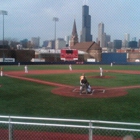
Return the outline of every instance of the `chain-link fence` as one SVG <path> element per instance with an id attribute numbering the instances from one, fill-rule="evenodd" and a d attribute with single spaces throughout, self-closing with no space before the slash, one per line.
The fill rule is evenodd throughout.
<path id="1" fill-rule="evenodd" d="M 132 135 L 138 140 L 140 140 L 140 125 L 139 123 L 135 123 L 115 122 L 104 121 L 90 120 L 76 120 L 72 119 L 44 118 L 23 117 L 9 116 L 0 116 L 0 140 L 120 140 L 126 135 Z"/>

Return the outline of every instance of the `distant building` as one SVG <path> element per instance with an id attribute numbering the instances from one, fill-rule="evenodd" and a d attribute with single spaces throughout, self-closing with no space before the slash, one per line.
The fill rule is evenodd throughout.
<path id="1" fill-rule="evenodd" d="M 140 38 L 138 41 L 138 48 L 140 48 Z"/>
<path id="2" fill-rule="evenodd" d="M 101 47 L 100 45 L 101 48 L 106 47 L 106 43 L 105 45 L 106 39 L 106 33 L 103 33 L 101 38 L 102 40 L 100 43 Z"/>
<path id="3" fill-rule="evenodd" d="M 111 36 L 110 35 L 106 35 L 105 42 L 105 47 L 109 47 L 108 44 L 111 40 Z"/>
<path id="4" fill-rule="evenodd" d="M 124 48 L 128 48 L 128 46 L 130 39 L 130 34 L 126 33 L 125 33 L 124 37 L 123 46 Z"/>
<path id="5" fill-rule="evenodd" d="M 20 45 L 21 44 L 23 48 L 28 48 L 28 39 L 24 39 L 20 41 Z"/>
<path id="6" fill-rule="evenodd" d="M 132 41 L 136 41 L 136 37 L 134 37 L 133 36 Z"/>
<path id="7" fill-rule="evenodd" d="M 44 42 L 43 40 L 43 44 L 42 47 L 47 47 L 49 42 L 49 40 L 45 40 Z"/>
<path id="8" fill-rule="evenodd" d="M 11 47 L 8 45 L 8 41 L 4 40 L 4 42 L 2 40 L 0 40 L 0 49 L 9 49 Z M 4 44 L 3 44 L 4 43 Z"/>
<path id="9" fill-rule="evenodd" d="M 98 24 L 98 41 L 100 45 L 101 48 L 106 47 L 104 46 L 105 44 L 105 40 L 104 27 L 104 22 L 103 24 L 102 22 Z"/>
<path id="10" fill-rule="evenodd" d="M 3 40 L 0 40 L 0 46 L 1 44 L 2 46 L 4 42 L 4 44 L 5 45 L 8 45 L 8 41 L 4 40 L 5 41 L 3 42 Z"/>
<path id="11" fill-rule="evenodd" d="M 47 45 L 46 49 L 55 49 L 55 40 L 50 40 L 48 43 L 48 47 Z"/>
<path id="12" fill-rule="evenodd" d="M 18 50 L 21 50 L 22 49 L 22 45 L 21 44 L 17 44 L 16 46 Z"/>
<path id="13" fill-rule="evenodd" d="M 31 39 L 31 43 L 34 49 L 35 48 L 39 48 L 40 44 L 40 38 L 38 37 L 32 37 Z"/>
<path id="14" fill-rule="evenodd" d="M 125 40 L 129 42 L 130 40 L 130 34 L 126 33 L 125 34 Z"/>
<path id="15" fill-rule="evenodd" d="M 133 48 L 122 48 L 124 49 L 119 49 L 115 52 L 120 53 L 126 53 L 127 55 L 127 62 L 140 62 L 140 49 L 136 48 L 137 49 Z"/>
<path id="16" fill-rule="evenodd" d="M 130 41 L 128 46 L 130 47 L 128 48 L 134 48 L 132 49 L 138 48 L 137 43 L 137 41 Z"/>
<path id="17" fill-rule="evenodd" d="M 114 40 L 113 45 L 115 50 L 116 49 L 121 49 L 122 47 L 122 40 Z"/>
<path id="18" fill-rule="evenodd" d="M 56 40 L 56 44 L 54 45 L 56 45 L 56 49 L 61 49 L 65 47 L 66 46 L 66 42 L 63 38 L 59 38 Z"/>
<path id="19" fill-rule="evenodd" d="M 107 48 L 108 52 L 113 52 L 114 51 L 113 48 L 113 42 L 108 42 L 107 45 L 108 47 Z"/>
<path id="20" fill-rule="evenodd" d="M 65 36 L 66 46 L 67 47 L 71 44 L 69 43 L 70 41 L 71 35 L 68 36 Z"/>
<path id="21" fill-rule="evenodd" d="M 89 5 L 88 7 L 85 3 L 85 5 L 83 5 L 82 10 L 82 29 L 80 38 L 80 42 L 87 42 L 92 41 L 91 28 L 91 16 L 89 14 Z"/>

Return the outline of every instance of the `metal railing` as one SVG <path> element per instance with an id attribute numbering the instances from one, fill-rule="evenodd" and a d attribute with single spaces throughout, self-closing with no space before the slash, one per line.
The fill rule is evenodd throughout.
<path id="1" fill-rule="evenodd" d="M 128 135 L 133 135 L 136 139 L 140 138 L 140 123 L 136 123 L 118 122 L 109 121 L 89 120 L 68 119 L 50 118 L 44 118 L 30 117 L 10 116 L 0 116 L 0 140 L 106 140 L 104 139 L 111 140 L 121 140 L 123 136 Z"/>

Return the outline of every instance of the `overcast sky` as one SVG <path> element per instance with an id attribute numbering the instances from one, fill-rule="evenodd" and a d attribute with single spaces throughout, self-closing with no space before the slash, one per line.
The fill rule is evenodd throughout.
<path id="1" fill-rule="evenodd" d="M 93 35 L 93 39 L 95 42 L 98 35 L 98 23 L 103 22 L 105 26 L 105 30 L 106 34 L 111 35 L 111 42 L 115 39 L 119 39 L 123 40 L 125 32 L 130 34 L 130 40 L 134 37 L 140 40 L 140 0 L 0 0 L 0 10 L 4 10 L 8 11 L 8 15 L 4 16 L 5 26 L 5 38 L 12 38 L 10 39 L 16 38 L 18 41 L 26 38 L 29 40 L 33 37 L 40 37 L 41 41 L 47 40 L 54 39 L 54 24 L 53 17 L 58 17 L 59 21 L 56 24 L 56 34 L 57 38 L 63 38 L 67 35 L 71 35 L 74 19 L 76 19 L 76 23 L 78 35 L 79 35 L 82 27 L 82 6 L 86 2 L 89 7 L 89 13 L 91 16 L 91 34 Z M 2 28 L 3 30 L 2 22 L 3 20 L 0 14 L 0 41 L 3 35 Z"/>

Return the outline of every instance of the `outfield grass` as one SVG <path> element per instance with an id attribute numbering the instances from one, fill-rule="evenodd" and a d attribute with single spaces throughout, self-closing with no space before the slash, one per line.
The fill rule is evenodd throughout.
<path id="1" fill-rule="evenodd" d="M 140 70 L 140 65 L 113 65 L 113 67 L 109 66 L 111 65 L 72 65 L 72 68 L 75 69 L 94 69 L 99 70 L 99 68 L 100 66 L 104 69 L 102 70 L 123 70 L 121 69 L 126 70 Z M 67 65 L 29 65 L 28 68 L 30 70 L 48 70 L 61 69 L 65 69 L 63 70 L 69 69 L 69 65 L 65 64 Z M 16 65 L 12 66 L 11 65 L 9 66 L 5 66 L 7 65 L 3 66 L 4 67 L 4 71 L 14 71 L 18 70 L 20 71 L 24 71 L 24 65 L 21 65 L 20 67 Z"/>
<path id="2" fill-rule="evenodd" d="M 103 75 L 109 76 L 112 78 L 110 79 L 111 78 L 106 79 L 98 78 L 93 78 L 91 77 L 97 76 L 100 74 L 98 73 L 87 73 L 85 74 L 89 82 L 92 86 L 98 86 L 113 87 L 122 86 L 139 85 L 140 83 L 140 75 L 121 74 L 119 73 L 106 73 Z M 79 78 L 81 74 L 82 73 L 74 74 L 61 74 L 53 75 L 55 74 L 43 75 L 27 75 L 27 77 L 35 78 L 38 79 L 46 81 L 56 82 L 60 83 L 65 84 L 76 86 L 79 86 Z"/>
<path id="3" fill-rule="evenodd" d="M 108 98 L 94 99 L 96 98 L 88 99 L 78 98 L 64 97 L 57 95 L 52 94 L 51 91 L 54 87 L 43 85 L 38 84 L 20 80 L 7 77 L 3 76 L 5 77 L 0 77 L 0 85 L 3 85 L 0 88 L 0 109 L 1 115 L 8 115 L 29 116 L 61 118 L 84 119 L 106 120 L 113 121 L 139 122 L 140 116 L 140 109 L 139 105 L 140 99 L 140 89 L 134 89 L 128 90 L 128 94 L 125 96 L 114 98 Z M 111 87 L 133 85 L 140 85 L 140 75 L 136 75 L 112 73 L 106 73 L 106 74 L 115 78 L 109 79 L 98 79 L 88 78 L 90 85 Z M 79 76 L 82 74 L 80 73 L 76 74 L 72 74 L 38 75 L 28 75 L 28 77 L 31 77 L 44 80 L 62 83 L 65 84 L 79 86 Z M 37 70 L 38 69 L 68 69 L 68 65 L 51 65 L 43 66 L 37 65 L 39 66 L 29 66 L 29 69 Z M 136 70 L 140 70 L 140 66 L 115 66 L 111 67 L 106 65 L 102 65 L 103 69 Z M 98 65 L 76 65 L 72 67 L 75 69 L 99 69 Z M 24 66 L 4 66 L 5 71 L 12 70 L 24 70 Z M 86 73 L 87 78 L 89 76 L 99 75 L 99 73 Z"/>

